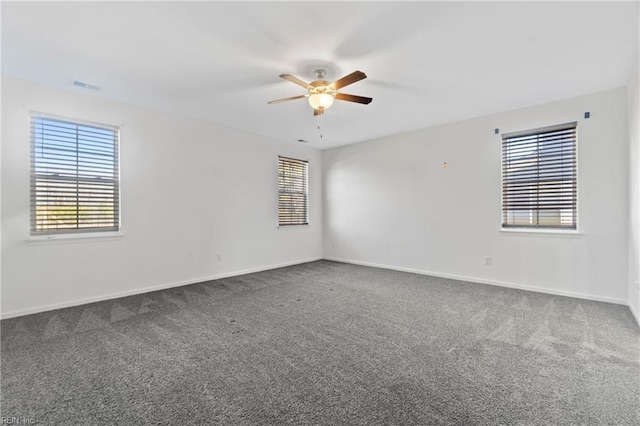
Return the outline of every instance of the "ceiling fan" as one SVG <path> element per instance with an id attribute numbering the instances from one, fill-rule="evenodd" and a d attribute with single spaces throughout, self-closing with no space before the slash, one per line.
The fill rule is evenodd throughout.
<path id="1" fill-rule="evenodd" d="M 307 94 L 269 101 L 268 104 L 274 104 L 297 99 L 308 98 L 309 103 L 314 111 L 314 115 L 319 115 L 323 114 L 325 109 L 329 108 L 333 103 L 334 99 L 365 104 L 369 104 L 373 98 L 347 94 L 338 92 L 338 89 L 354 83 L 367 77 L 366 74 L 360 71 L 356 71 L 331 83 L 324 80 L 326 74 L 325 70 L 319 69 L 314 72 L 317 80 L 307 83 L 292 75 L 288 74 L 282 74 L 279 76 L 308 90 Z"/>

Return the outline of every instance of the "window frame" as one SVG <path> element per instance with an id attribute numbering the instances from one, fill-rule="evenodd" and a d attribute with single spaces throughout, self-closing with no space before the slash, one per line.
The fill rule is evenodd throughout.
<path id="1" fill-rule="evenodd" d="M 507 233 L 540 234 L 579 234 L 579 188 L 578 184 L 579 178 L 578 155 L 578 121 L 534 128 L 528 130 L 505 133 L 500 134 L 501 152 L 501 224 L 500 230 Z M 541 210 L 531 209 L 532 214 L 537 210 L 537 223 L 525 224 L 510 224 L 506 223 L 505 216 L 508 212 L 508 208 L 505 204 L 506 179 L 505 178 L 505 147 L 506 139 L 513 138 L 518 138 L 535 137 L 540 140 L 539 136 L 556 132 L 560 132 L 564 130 L 573 131 L 572 157 L 568 156 L 573 162 L 573 179 L 566 179 L 572 182 L 572 189 L 569 195 L 573 198 L 572 213 L 572 223 L 567 226 L 562 226 L 562 209 L 558 207 L 559 213 L 559 222 L 557 225 L 539 224 Z M 534 184 L 536 187 L 535 194 L 539 195 L 541 192 L 539 185 L 540 180 L 536 180 Z M 539 152 L 536 157 L 536 167 L 539 168 L 540 160 Z M 564 182 L 565 178 L 560 178 L 560 182 Z M 540 207 L 539 200 L 536 206 Z"/>
<path id="2" fill-rule="evenodd" d="M 310 224 L 309 215 L 309 161 L 301 159 L 280 155 L 278 155 L 278 169 L 277 173 L 278 181 L 278 206 L 277 219 L 278 227 L 286 227 L 307 226 Z M 297 184 L 289 187 L 288 191 L 283 188 L 282 183 L 283 174 L 282 167 L 283 163 L 289 163 L 290 166 L 296 165 L 296 167 L 303 165 L 304 180 L 302 183 L 302 190 L 296 190 Z M 289 210 L 289 215 L 282 215 L 283 207 L 283 196 L 291 197 L 292 193 L 294 195 L 303 195 L 303 201 L 304 217 L 300 220 L 294 220 L 301 216 L 294 213 L 296 206 L 292 205 L 289 199 L 289 203 L 285 203 L 285 208 Z"/>
<path id="3" fill-rule="evenodd" d="M 120 145 L 121 139 L 120 134 L 121 126 L 74 118 L 35 111 L 29 111 L 29 126 L 30 150 L 29 154 L 30 168 L 29 191 L 29 241 L 36 242 L 42 240 L 72 240 L 78 238 L 91 238 L 98 237 L 102 239 L 110 237 L 121 237 L 122 222 L 121 207 L 121 178 Z M 82 128 L 113 132 L 114 141 L 112 147 L 113 155 L 107 157 L 112 164 L 113 172 L 108 174 L 113 181 L 105 180 L 113 186 L 108 186 L 114 193 L 109 202 L 113 207 L 113 212 L 110 217 L 113 221 L 113 226 L 101 226 L 85 227 L 81 226 L 77 217 L 75 227 L 38 230 L 36 205 L 37 201 L 37 182 L 36 135 L 35 127 L 38 119 L 53 122 L 59 122 L 65 125 L 74 126 L 79 130 Z M 74 182 L 78 185 L 84 183 L 96 183 L 95 179 L 77 175 L 78 169 L 75 176 L 52 180 L 61 182 L 65 181 Z M 76 198 L 76 206 L 80 205 L 81 192 L 77 186 L 75 194 L 69 198 Z M 77 168 L 81 167 L 79 157 L 77 147 L 73 154 L 76 158 Z M 104 179 L 99 174 L 97 179 Z M 44 177 L 51 180 L 51 176 Z"/>

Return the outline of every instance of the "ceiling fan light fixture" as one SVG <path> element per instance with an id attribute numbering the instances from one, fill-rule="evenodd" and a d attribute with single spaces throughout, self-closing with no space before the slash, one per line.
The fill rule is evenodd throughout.
<path id="1" fill-rule="evenodd" d="M 356 71 L 333 82 L 324 81 L 325 71 L 319 68 L 315 73 L 317 80 L 307 83 L 292 75 L 288 74 L 281 74 L 280 77 L 304 88 L 307 90 L 307 94 L 269 101 L 266 103 L 274 104 L 297 99 L 308 98 L 309 105 L 313 108 L 314 117 L 323 114 L 324 110 L 332 106 L 335 99 L 363 104 L 369 104 L 372 100 L 372 98 L 347 94 L 338 92 L 341 88 L 349 85 L 368 77 L 361 71 Z"/>
<path id="2" fill-rule="evenodd" d="M 334 102 L 334 98 L 331 94 L 325 93 L 317 93 L 309 95 L 308 99 L 310 106 L 314 109 L 326 109 L 330 107 Z"/>

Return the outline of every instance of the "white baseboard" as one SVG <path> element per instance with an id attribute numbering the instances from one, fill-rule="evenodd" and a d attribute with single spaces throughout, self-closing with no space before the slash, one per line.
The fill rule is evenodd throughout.
<path id="1" fill-rule="evenodd" d="M 88 298 L 29 308 L 0 313 L 0 319 L 5 319 L 43 312 L 64 308 L 76 306 L 140 294 L 208 281 L 242 275 L 274 269 L 321 260 L 323 257 L 316 257 L 278 264 L 269 265 L 253 268 L 214 275 L 201 277 L 177 282 L 166 283 L 158 285 L 109 294 Z"/>
<path id="2" fill-rule="evenodd" d="M 325 257 L 324 259 L 332 261 L 379 268 L 412 273 L 475 283 L 485 284 L 536 292 L 589 300 L 605 302 L 624 305 L 628 305 L 626 300 L 600 296 L 561 290 L 556 290 L 540 287 L 500 281 L 494 280 L 490 280 L 474 277 L 456 275 L 396 266 L 338 258 Z"/>
<path id="3" fill-rule="evenodd" d="M 1 313 L 0 318 L 5 319 L 70 307 L 114 299 L 187 285 L 213 280 L 237 276 L 306 263 L 324 259 L 331 261 L 412 273 L 469 282 L 492 285 L 529 291 L 603 302 L 625 305 L 629 306 L 625 300 L 546 288 L 493 280 L 489 280 L 473 277 L 456 275 L 376 263 L 329 257 L 318 257 L 277 264 L 263 266 L 181 281 L 168 283 L 126 291 L 98 296 L 94 297 L 35 307 Z M 631 313 L 640 327 L 640 319 L 638 313 L 633 311 L 630 306 Z"/>
<path id="4" fill-rule="evenodd" d="M 630 303 L 629 306 L 631 312 L 639 327 L 640 327 L 640 314 L 634 310 Z"/>

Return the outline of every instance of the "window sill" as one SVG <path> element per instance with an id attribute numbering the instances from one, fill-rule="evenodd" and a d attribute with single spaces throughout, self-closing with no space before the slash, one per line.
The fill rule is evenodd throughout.
<path id="1" fill-rule="evenodd" d="M 52 235 L 32 236 L 24 241 L 26 245 L 31 246 L 55 244 L 71 244 L 84 243 L 101 242 L 121 240 L 125 235 L 121 232 L 105 232 L 103 233 L 66 234 L 56 235 Z"/>
<path id="2" fill-rule="evenodd" d="M 577 230 L 542 229 L 506 228 L 502 228 L 498 231 L 503 235 L 524 236 L 524 235 L 529 236 L 554 237 L 581 238 L 583 234 Z"/>

